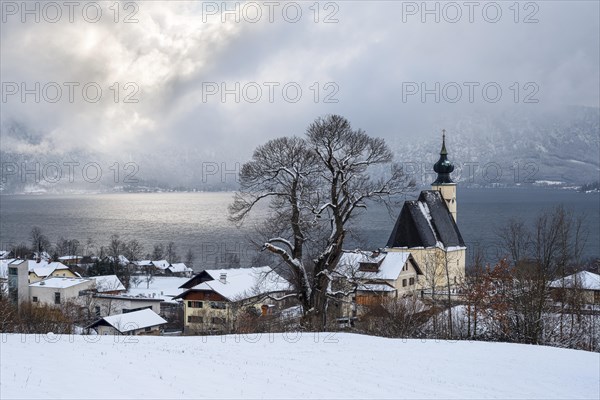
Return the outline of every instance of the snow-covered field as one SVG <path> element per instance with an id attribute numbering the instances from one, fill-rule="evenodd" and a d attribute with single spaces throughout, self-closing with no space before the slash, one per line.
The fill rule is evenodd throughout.
<path id="1" fill-rule="evenodd" d="M 335 334 L 285 334 L 209 337 L 112 337 L 1 335 L 0 360 L 0 398 L 345 398 L 579 398 L 600 399 L 600 355 L 596 353 L 526 345 L 476 342 L 459 342 L 389 339 L 341 333 Z"/>

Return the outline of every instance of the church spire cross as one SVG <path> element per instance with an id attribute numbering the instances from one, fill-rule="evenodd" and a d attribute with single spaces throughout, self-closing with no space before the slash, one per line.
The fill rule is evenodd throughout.
<path id="1" fill-rule="evenodd" d="M 443 137 L 442 148 L 440 154 L 441 155 L 447 155 L 447 152 L 445 142 L 446 130 L 444 129 L 442 129 Z"/>

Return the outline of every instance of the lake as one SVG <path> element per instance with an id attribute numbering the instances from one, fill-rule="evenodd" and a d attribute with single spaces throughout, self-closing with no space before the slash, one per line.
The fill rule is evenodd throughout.
<path id="1" fill-rule="evenodd" d="M 243 264 L 252 264 L 257 248 L 247 240 L 253 236 L 254 226 L 264 215 L 259 215 L 240 228 L 227 221 L 227 208 L 234 194 L 219 192 L 199 193 L 127 193 L 76 195 L 0 195 L 0 249 L 22 242 L 29 243 L 29 233 L 33 226 L 39 226 L 53 243 L 61 237 L 78 239 L 84 245 L 89 236 L 97 247 L 107 244 L 111 235 L 116 233 L 124 240 L 136 239 L 144 245 L 145 252 L 151 252 L 154 244 L 172 241 L 176 243 L 179 255 L 183 257 L 190 248 L 195 255 L 195 270 L 207 267 L 222 266 L 228 253 L 236 254 Z M 600 257 L 600 197 L 598 193 L 586 194 L 565 190 L 535 188 L 521 189 L 474 189 L 458 188 L 458 223 L 465 241 L 471 249 L 478 247 L 484 250 L 488 262 L 497 258 L 498 249 L 495 245 L 495 230 L 511 217 L 531 221 L 542 210 L 562 204 L 568 209 L 586 216 L 585 221 L 589 234 L 585 256 Z M 371 249 L 385 245 L 400 208 L 395 209 L 393 218 L 383 206 L 372 206 L 357 219 L 352 235 L 345 244 L 348 249 L 359 247 Z M 417 193 L 407 196 L 408 199 L 417 198 Z"/>

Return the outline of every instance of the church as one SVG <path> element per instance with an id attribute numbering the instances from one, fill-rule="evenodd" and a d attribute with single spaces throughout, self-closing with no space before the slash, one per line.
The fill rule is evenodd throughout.
<path id="1" fill-rule="evenodd" d="M 442 138 L 442 145 L 439 159 L 432 167 L 438 178 L 431 185 L 431 190 L 425 190 L 421 192 L 417 200 L 405 202 L 386 245 L 386 252 L 409 251 L 423 272 L 418 281 L 419 290 L 433 290 L 437 287 L 455 287 L 464 278 L 465 272 L 466 247 L 457 224 L 457 184 L 450 178 L 455 166 L 448 160 L 448 153 L 446 147 L 444 130 Z"/>
<path id="2" fill-rule="evenodd" d="M 430 189 L 422 191 L 416 200 L 406 201 L 403 206 L 385 247 L 374 252 L 354 251 L 345 251 L 335 271 L 346 281 L 355 282 L 356 288 L 352 302 L 359 306 L 381 301 L 381 297 L 397 297 L 418 293 L 422 298 L 456 292 L 465 275 L 466 247 L 457 224 L 457 184 L 450 178 L 455 166 L 449 161 L 444 130 L 439 160 L 434 164 L 433 169 L 437 176 Z"/>

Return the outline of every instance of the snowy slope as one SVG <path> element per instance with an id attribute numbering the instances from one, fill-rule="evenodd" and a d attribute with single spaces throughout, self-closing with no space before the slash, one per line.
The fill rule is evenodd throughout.
<path id="1" fill-rule="evenodd" d="M 190 337 L 97 337 L 69 336 L 47 338 L 31 335 L 2 335 L 1 348 L 0 398 L 368 398 L 599 398 L 600 354 L 546 347 L 496 343 L 429 341 L 389 339 L 347 334 L 303 334 L 299 336 L 291 333 L 256 336 Z"/>

